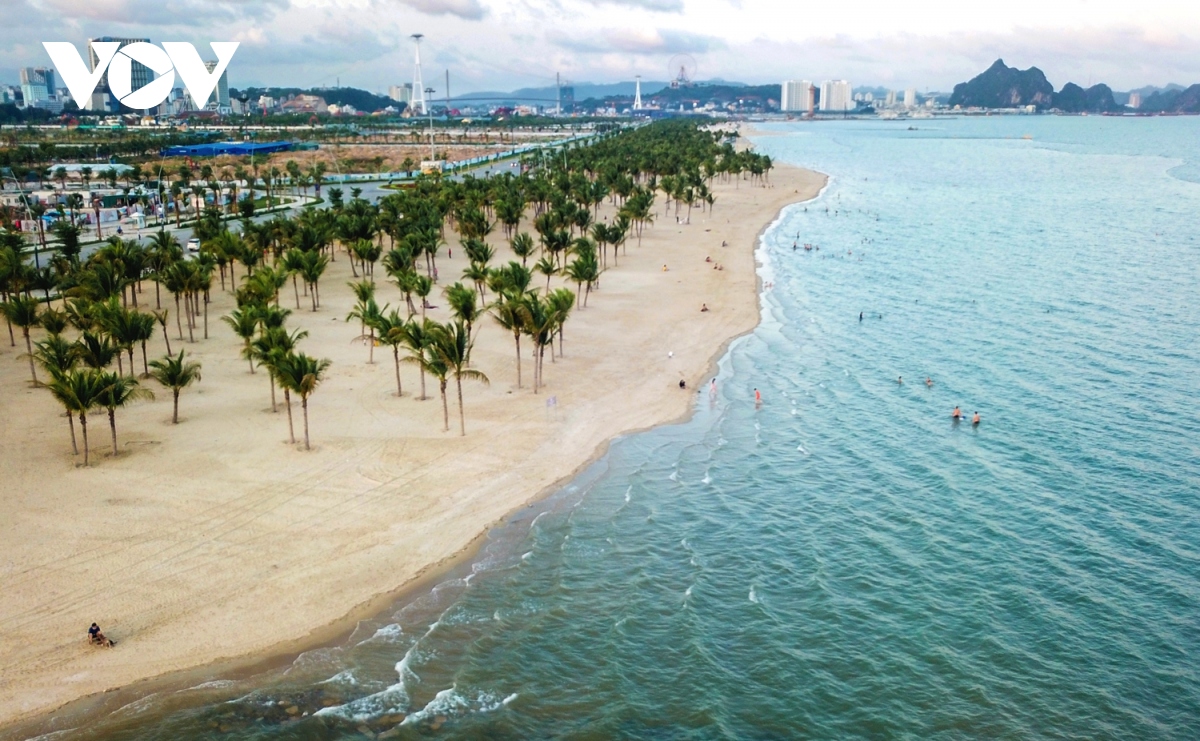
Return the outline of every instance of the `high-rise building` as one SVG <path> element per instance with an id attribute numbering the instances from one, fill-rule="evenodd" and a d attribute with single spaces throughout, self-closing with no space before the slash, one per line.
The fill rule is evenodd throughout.
<path id="1" fill-rule="evenodd" d="M 904 106 L 909 109 L 917 107 L 917 92 L 915 88 L 906 88 L 904 96 Z"/>
<path id="2" fill-rule="evenodd" d="M 389 97 L 395 101 L 401 103 L 410 104 L 413 96 L 413 87 L 412 83 L 406 83 L 402 85 L 392 85 L 389 89 Z"/>
<path id="3" fill-rule="evenodd" d="M 111 111 L 116 112 L 122 109 L 120 102 L 113 96 L 109 87 L 106 71 L 101 77 L 90 102 L 88 101 L 86 107 L 95 110 Z M 107 36 L 88 40 L 88 51 L 89 69 L 94 73 L 99 63 L 99 58 L 94 49 L 93 44 L 97 42 L 117 42 L 122 46 L 139 42 L 150 43 L 149 38 L 116 38 Z M 137 61 L 133 61 L 131 67 L 131 90 L 136 91 L 153 81 L 156 77 L 152 70 Z"/>
<path id="4" fill-rule="evenodd" d="M 212 96 L 204 107 L 209 110 L 214 110 L 223 115 L 229 115 L 232 111 L 227 76 L 227 71 L 222 71 Z M 213 72 L 219 61 L 213 60 L 205 62 L 206 69 L 209 73 Z"/>
<path id="5" fill-rule="evenodd" d="M 813 109 L 814 88 L 811 82 L 807 80 L 788 80 L 783 82 L 781 100 L 781 111 L 790 112 L 811 113 Z"/>
<path id="6" fill-rule="evenodd" d="M 25 107 L 39 107 L 38 103 L 45 103 L 55 98 L 55 71 L 51 68 L 40 68 L 20 68 L 20 84 Z"/>
<path id="7" fill-rule="evenodd" d="M 852 89 L 850 83 L 844 80 L 827 80 L 822 83 L 820 93 L 820 110 L 824 112 L 843 112 L 853 110 L 855 106 L 852 96 Z"/>
<path id="8" fill-rule="evenodd" d="M 890 108 L 894 107 L 896 104 L 896 92 L 893 90 L 888 90 L 885 99 L 885 107 Z"/>
<path id="9" fill-rule="evenodd" d="M 1130 95 L 1128 103 L 1128 107 L 1135 109 L 1139 108 L 1142 103 L 1142 98 L 1141 94 L 1137 92 L 1130 93 Z"/>

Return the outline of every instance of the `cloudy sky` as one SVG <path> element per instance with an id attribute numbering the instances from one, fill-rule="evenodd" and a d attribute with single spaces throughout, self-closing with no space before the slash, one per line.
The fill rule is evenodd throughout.
<path id="1" fill-rule="evenodd" d="M 1148 84 L 1200 83 L 1200 13 L 1186 0 L 1011 0 L 983 3 L 945 0 L 800 2 L 783 0 L 0 0 L 0 82 L 17 82 L 17 68 L 50 63 L 40 41 L 73 41 L 82 50 L 88 36 L 148 37 L 153 41 L 191 41 L 203 50 L 207 41 L 241 41 L 229 70 L 230 85 L 314 86 L 340 84 L 375 90 L 412 79 L 412 33 L 424 33 L 425 82 L 442 91 L 445 69 L 451 70 L 452 93 L 552 84 L 556 72 L 574 81 L 612 82 L 642 77 L 665 80 L 670 56 L 685 52 L 697 59 L 698 77 L 761 83 L 790 78 L 845 78 L 856 84 L 943 91 L 979 72 L 998 57 L 1021 68 L 1038 65 L 1054 84 L 1107 82 L 1119 91 Z"/>

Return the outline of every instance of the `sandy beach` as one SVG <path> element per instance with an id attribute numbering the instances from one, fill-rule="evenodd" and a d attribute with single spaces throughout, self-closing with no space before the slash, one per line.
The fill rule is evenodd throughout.
<path id="1" fill-rule="evenodd" d="M 321 309 L 313 313 L 304 297 L 288 324 L 309 332 L 300 349 L 334 361 L 328 377 L 309 402 L 313 451 L 289 444 L 286 411 L 272 413 L 266 372 L 251 373 L 239 353 L 242 342 L 218 318 L 234 308 L 233 296 L 216 288 L 209 310 L 209 339 L 186 343 L 171 330 L 173 349 L 183 348 L 203 366 L 203 380 L 181 394 L 179 425 L 171 425 L 171 393 L 146 380 L 156 398 L 117 412 L 120 455 L 113 459 L 104 411 L 91 415 L 92 467 L 72 455 L 67 421 L 48 391 L 30 387 L 23 343 L 0 345 L 0 435 L 6 444 L 0 462 L 4 513 L 0 523 L 0 730 L 74 700 L 220 660 L 283 653 L 327 638 L 400 589 L 463 554 L 490 525 L 545 493 L 602 452 L 613 437 L 687 415 L 714 359 L 731 339 L 753 329 L 759 319 L 754 251 L 758 236 L 784 206 L 816 196 L 825 176 L 779 165 L 770 175 L 771 188 L 717 183 L 714 212 L 693 209 L 690 224 L 676 224 L 659 197 L 655 222 L 602 277 L 601 286 L 565 325 L 565 357 L 545 364 L 546 387 L 534 395 L 529 347 L 523 347 L 525 388 L 517 389 L 513 337 L 488 318 L 481 322 L 472 365 L 489 376 L 491 385 L 464 382 L 467 436 L 459 438 L 453 397 L 450 433 L 444 433 L 436 383 L 428 382 L 429 401 L 420 401 L 416 367 L 401 366 L 405 396 L 397 398 L 391 348 L 376 347 L 371 365 L 356 322 L 344 321 L 353 303 L 350 264 L 342 252 L 321 281 Z M 457 280 L 467 262 L 452 235 L 453 258 L 438 258 L 442 286 Z M 88 646 L 85 631 L 94 620 L 119 644 L 109 651 Z M 402 309 L 403 296 L 378 270 L 378 299 Z M 429 316 L 444 321 L 450 314 L 438 288 Z M 513 258 L 497 232 L 489 240 L 497 249 L 496 265 Z M 152 359 L 166 353 L 160 333 L 148 348 Z M 147 281 L 138 301 L 154 306 L 154 287 Z M 290 285 L 281 294 L 282 305 L 296 309 Z M 299 404 L 294 404 L 298 436 L 302 434 Z"/>

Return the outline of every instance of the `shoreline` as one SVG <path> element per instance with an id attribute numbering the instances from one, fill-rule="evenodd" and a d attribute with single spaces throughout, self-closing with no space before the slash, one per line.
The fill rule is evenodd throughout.
<path id="1" fill-rule="evenodd" d="M 532 489 L 533 493 L 509 498 L 499 516 L 485 518 L 488 513 L 480 512 L 474 521 L 480 522 L 465 541 L 448 553 L 439 554 L 438 558 L 424 560 L 418 568 L 406 570 L 398 569 L 397 573 L 404 574 L 399 584 L 382 591 L 375 590 L 365 598 L 352 602 L 353 607 L 330 619 L 321 621 L 319 627 L 303 633 L 297 638 L 284 638 L 268 642 L 245 651 L 234 651 L 230 656 L 218 656 L 206 661 L 194 662 L 185 666 L 160 666 L 146 669 L 141 675 L 122 682 L 112 681 L 113 686 L 90 688 L 88 692 L 71 693 L 63 693 L 59 684 L 59 697 L 51 700 L 44 699 L 40 707 L 14 710 L 11 701 L 12 690 L 21 690 L 14 682 L 6 681 L 2 685 L 9 685 L 10 702 L 0 706 L 0 735 L 44 724 L 51 713 L 82 718 L 101 711 L 106 707 L 118 703 L 117 707 L 139 697 L 144 697 L 153 692 L 179 684 L 202 675 L 227 675 L 231 673 L 250 675 L 280 663 L 306 650 L 331 643 L 349 635 L 360 621 L 379 614 L 385 608 L 408 598 L 415 597 L 442 580 L 456 569 L 472 561 L 492 529 L 511 518 L 514 514 L 544 500 L 605 455 L 614 439 L 666 424 L 674 424 L 689 418 L 695 413 L 694 393 L 670 397 L 670 402 L 648 415 L 636 416 L 628 421 L 622 420 L 606 428 L 601 439 L 588 447 L 590 453 L 580 462 L 564 473 L 560 472 L 553 478 Z M 751 249 L 744 255 L 731 254 L 730 273 L 736 272 L 732 268 L 739 265 L 737 283 L 746 282 L 744 287 L 756 300 L 748 302 L 752 321 L 745 323 L 744 309 L 733 321 L 718 347 L 711 349 L 699 364 L 697 354 L 703 350 L 704 337 L 693 338 L 692 346 L 685 348 L 688 352 L 677 353 L 690 356 L 670 365 L 678 366 L 674 369 L 688 379 L 693 389 L 699 386 L 699 380 L 708 377 L 735 340 L 753 331 L 762 318 L 758 299 L 761 295 L 762 278 L 758 275 L 760 264 L 758 253 L 762 237 L 780 218 L 784 209 L 791 205 L 809 200 L 818 196 L 828 182 L 827 176 L 788 166 L 781 166 L 772 174 L 776 180 L 789 184 L 781 190 L 786 190 L 795 185 L 794 198 L 782 197 L 771 197 L 777 189 L 752 188 L 748 185 L 740 190 L 744 196 L 743 200 L 753 200 L 750 206 L 755 213 L 768 208 L 769 216 L 756 231 L 750 245 Z M 624 275 L 633 275 L 634 283 L 645 282 L 657 277 L 655 266 L 660 256 L 656 255 L 647 262 L 646 256 L 655 242 L 672 242 L 666 246 L 676 249 L 695 249 L 695 245 L 680 245 L 688 238 L 678 239 L 662 233 L 671 231 L 667 224 L 661 222 L 656 226 L 647 230 L 646 239 L 647 244 L 640 248 L 633 245 L 608 280 L 616 283 L 623 280 Z M 561 383 L 562 377 L 570 373 L 578 376 L 584 370 L 548 366 L 551 387 L 546 389 L 546 396 L 569 393 L 572 389 L 556 390 L 569 384 Z M 568 329 L 575 329 L 576 338 L 570 341 L 577 347 L 568 349 L 567 357 L 560 361 L 563 365 L 571 363 L 576 354 L 580 353 L 579 347 L 585 343 L 577 326 Z M 719 191 L 718 210 L 722 208 L 721 199 L 736 199 L 737 190 L 731 185 L 721 185 Z M 387 353 L 381 353 L 381 357 L 372 368 L 383 373 L 386 383 L 386 375 L 390 370 L 390 358 L 383 357 Z M 91 471 L 103 471 L 106 467 L 119 465 L 139 456 L 140 452 L 130 456 L 125 456 L 124 461 L 102 461 Z M 59 448 L 63 447 L 57 439 L 63 435 L 57 424 L 50 425 L 50 420 L 44 420 L 47 425 L 53 427 L 49 445 Z M 606 290 L 593 297 L 592 307 L 601 306 L 609 299 L 609 287 L 606 280 Z M 108 655 L 75 651 L 85 660 L 120 655 L 120 649 Z M 499 479 L 509 478 L 512 471 L 498 471 L 493 468 L 485 468 L 484 473 L 490 472 Z M 570 432 L 579 437 L 579 427 L 595 427 L 578 418 Z M 434 440 L 446 447 L 454 447 L 454 441 L 440 436 L 434 436 Z M 322 397 L 318 392 L 313 401 L 315 417 L 321 414 L 315 410 L 321 408 Z M 471 413 L 471 398 L 481 393 L 476 388 L 467 390 L 468 409 Z M 314 419 L 314 435 L 318 441 L 322 439 L 321 423 Z M 271 610 L 258 610 L 260 617 L 273 617 L 272 613 L 285 608 L 281 606 Z M 592 406 L 604 408 L 604 397 L 590 399 Z M 495 363 L 489 362 L 486 369 L 494 378 L 502 374 L 493 370 Z M 677 401 L 686 401 L 683 408 L 672 414 L 670 411 Z M 686 231 L 682 228 L 677 230 L 679 234 L 695 232 L 698 224 L 692 224 Z M 746 296 L 739 291 L 728 291 L 733 299 L 740 301 L 739 296 Z M 391 393 L 391 403 L 409 406 L 409 402 L 395 399 Z M 307 312 L 297 312 L 296 317 L 302 320 L 310 318 Z M 465 441 L 472 442 L 470 414 L 468 420 L 469 432 Z M 576 315 L 590 316 L 590 308 L 579 311 Z M 644 263 L 638 268 L 630 269 L 625 266 L 637 262 Z M 212 334 L 217 338 L 221 337 L 222 327 L 218 327 Z M 480 424 L 477 419 L 475 436 L 481 437 Z M 742 247 L 735 241 L 730 241 L 732 249 L 738 250 Z M 408 378 L 406 382 L 411 389 L 415 384 L 415 379 Z M 749 276 L 739 273 L 747 268 L 752 280 L 744 280 Z M 436 401 L 427 409 L 436 414 Z M 7 665 L 9 657 L 0 655 L 4 662 L 0 666 Z M 325 311 L 323 315 L 314 318 L 328 318 L 331 312 Z M 337 574 L 325 573 L 325 578 L 336 578 Z M 360 354 L 358 361 L 359 366 L 365 363 Z M 135 642 L 122 640 L 126 647 Z M 634 298 L 639 299 L 646 297 L 644 292 Z M 0 557 L 6 557 L 12 554 L 0 552 Z M 338 264 L 344 269 L 347 265 L 339 260 Z M 325 572 L 335 572 L 335 568 L 328 568 Z M 741 265 L 742 260 L 749 262 L 748 266 Z M 475 500 L 479 499 L 483 494 L 476 493 Z M 507 416 L 511 417 L 514 412 L 510 409 Z M 519 476 L 523 480 L 535 477 Z M 699 226 L 706 223 L 701 217 Z M 1 579 L 8 572 L 0 572 Z M 521 394 L 530 394 L 526 388 Z M 209 344 L 222 344 L 211 340 Z M 691 252 L 698 259 L 698 252 Z M 606 348 L 599 348 L 602 355 Z M 641 302 L 634 300 L 635 307 Z M 52 420 L 58 424 L 62 420 Z M 524 491 L 531 491 L 527 486 Z M 184 405 L 188 403 L 185 396 Z M 559 413 L 556 406 L 555 415 Z"/>

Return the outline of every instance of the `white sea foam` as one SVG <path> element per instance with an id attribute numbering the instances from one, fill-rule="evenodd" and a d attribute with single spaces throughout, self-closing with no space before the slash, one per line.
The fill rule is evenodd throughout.
<path id="1" fill-rule="evenodd" d="M 702 479 L 703 484 L 707 485 L 712 483 L 712 479 L 707 469 L 703 478 Z"/>
<path id="2" fill-rule="evenodd" d="M 176 694 L 183 692 L 187 692 L 195 690 L 220 689 L 234 686 L 237 683 L 233 680 L 210 680 L 182 690 L 178 690 Z"/>
<path id="3" fill-rule="evenodd" d="M 748 598 L 750 602 L 757 604 L 759 603 L 759 599 L 756 593 L 754 585 L 750 587 Z"/>
<path id="4" fill-rule="evenodd" d="M 631 500 L 632 485 L 630 484 L 625 493 L 624 497 L 624 501 L 628 504 Z"/>
<path id="5" fill-rule="evenodd" d="M 667 477 L 672 481 L 678 482 L 678 469 L 676 468 L 672 470 L 672 473 Z"/>
<path id="6" fill-rule="evenodd" d="M 432 700 L 421 709 L 407 716 L 401 725 L 413 725 L 432 717 L 462 715 L 473 712 L 482 713 L 491 712 L 509 704 L 519 696 L 515 693 L 502 698 L 497 694 L 480 691 L 469 697 L 459 692 L 455 685 L 438 692 Z"/>
<path id="7" fill-rule="evenodd" d="M 348 684 L 354 686 L 359 685 L 351 670 L 343 670 L 329 678 L 318 683 L 319 684 Z"/>

